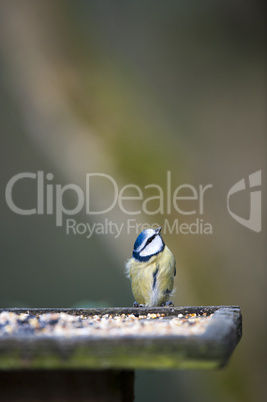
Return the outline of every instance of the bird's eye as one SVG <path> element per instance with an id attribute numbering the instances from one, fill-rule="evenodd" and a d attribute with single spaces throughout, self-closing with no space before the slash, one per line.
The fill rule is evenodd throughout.
<path id="1" fill-rule="evenodd" d="M 157 235 L 154 235 L 150 237 L 146 242 L 146 246 L 152 242 L 156 236 Z"/>
<path id="2" fill-rule="evenodd" d="M 146 244 L 148 245 L 149 244 L 154 240 L 155 236 L 153 236 L 148 239 Z"/>

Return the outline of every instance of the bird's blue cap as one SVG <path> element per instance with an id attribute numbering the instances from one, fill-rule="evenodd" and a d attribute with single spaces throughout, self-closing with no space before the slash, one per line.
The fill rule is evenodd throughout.
<path id="1" fill-rule="evenodd" d="M 144 239 L 146 236 L 144 232 L 144 231 L 140 233 L 136 240 L 134 244 L 134 250 L 138 249 L 138 248 L 142 243 L 144 240 Z"/>

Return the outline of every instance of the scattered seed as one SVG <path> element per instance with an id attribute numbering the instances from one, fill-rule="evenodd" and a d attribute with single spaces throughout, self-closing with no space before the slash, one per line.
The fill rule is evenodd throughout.
<path id="1" fill-rule="evenodd" d="M 0 315 L 0 336 L 18 335 L 31 336 L 62 336 L 66 337 L 77 336 L 104 337 L 115 336 L 119 337 L 127 335 L 142 336 L 150 335 L 157 336 L 183 334 L 181 335 L 199 334 L 203 333 L 208 322 L 211 316 L 204 315 L 189 314 L 185 316 L 179 314 L 175 317 L 170 316 L 164 320 L 165 314 L 156 314 L 152 313 L 136 316 L 132 314 L 100 315 L 89 316 L 79 315 L 75 316 L 65 313 L 47 313 L 38 315 L 31 315 L 27 313 L 18 314 L 4 311 Z"/>

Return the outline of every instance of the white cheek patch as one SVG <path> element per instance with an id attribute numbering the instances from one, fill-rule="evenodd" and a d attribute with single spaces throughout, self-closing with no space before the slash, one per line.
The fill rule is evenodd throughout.
<path id="1" fill-rule="evenodd" d="M 162 248 L 163 244 L 163 242 L 160 236 L 156 236 L 152 241 L 152 242 L 147 245 L 140 253 L 141 258 L 142 257 L 151 256 L 160 252 Z"/>

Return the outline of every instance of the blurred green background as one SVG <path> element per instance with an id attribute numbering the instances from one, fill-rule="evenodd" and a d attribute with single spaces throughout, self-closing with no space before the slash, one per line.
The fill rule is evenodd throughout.
<path id="1" fill-rule="evenodd" d="M 244 319 L 244 335 L 228 366 L 223 371 L 138 371 L 136 374 L 136 401 L 231 402 L 263 401 L 266 395 L 265 212 L 263 207 L 262 233 L 256 233 L 237 223 L 227 212 L 226 197 L 229 190 L 238 181 L 261 169 L 264 179 L 266 165 L 266 29 L 263 2 L 46 0 L 0 1 L 1 281 L 0 281 L 0 307 L 131 306 L 133 301 L 129 281 L 124 277 L 124 263 L 130 256 L 137 235 L 134 231 L 124 232 L 117 239 L 113 234 L 95 234 L 88 240 L 85 235 L 66 234 L 65 218 L 91 224 L 103 222 L 105 218 L 126 226 L 128 219 L 136 219 L 137 223 L 164 223 L 164 220 L 192 223 L 197 216 L 212 224 L 212 235 L 165 233 L 164 238 L 177 260 L 176 296 L 174 298 L 175 305 L 220 305 L 240 304 Z M 171 214 L 148 215 L 144 213 L 131 216 L 123 213 L 118 206 L 105 215 L 87 215 L 84 209 L 74 216 L 65 217 L 62 227 L 55 226 L 55 214 L 20 216 L 9 210 L 5 199 L 5 188 L 11 177 L 18 173 L 43 171 L 54 176 L 50 183 L 63 185 L 74 183 L 85 191 L 85 173 L 104 173 L 112 176 L 120 188 L 132 182 L 144 189 L 145 184 L 159 184 L 166 191 L 166 172 L 170 171 L 172 177 L 172 192 L 177 186 L 187 183 L 197 188 L 202 185 L 212 184 L 214 188 L 206 193 L 203 216 L 199 215 L 182 216 L 172 209 Z M 33 208 L 36 203 L 36 183 L 29 179 L 14 186 L 14 198 L 21 208 Z M 112 200 L 112 188 L 99 180 L 90 194 L 93 209 L 104 209 Z M 233 199 L 235 212 L 247 218 L 249 215 L 249 192 L 244 192 Z M 73 208 L 76 204 L 74 193 L 69 191 L 64 198 L 65 208 Z M 157 208 L 157 202 L 150 204 L 151 210 Z M 185 200 L 183 208 L 192 209 Z M 128 208 L 136 209 L 136 202 Z"/>

